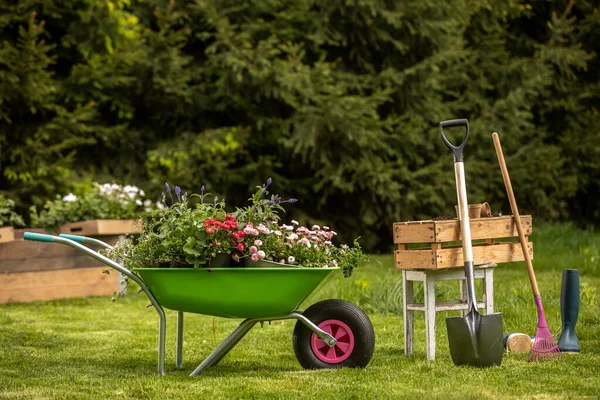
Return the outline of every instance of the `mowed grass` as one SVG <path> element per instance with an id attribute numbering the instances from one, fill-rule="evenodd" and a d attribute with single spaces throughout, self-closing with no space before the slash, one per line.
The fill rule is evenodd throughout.
<path id="1" fill-rule="evenodd" d="M 175 368 L 175 312 L 168 311 L 167 376 L 158 376 L 156 348 L 158 320 L 154 308 L 144 308 L 148 302 L 144 295 L 131 295 L 114 303 L 108 298 L 75 299 L 0 306 L 0 398 L 63 398 L 74 399 L 105 398 L 166 399 L 205 398 L 333 398 L 379 399 L 384 398 L 597 398 L 600 394 L 600 301 L 597 294 L 600 283 L 600 233 L 575 229 L 567 225 L 536 226 L 532 240 L 535 246 L 534 264 L 549 325 L 557 340 L 561 330 L 559 301 L 562 269 L 579 269 L 581 273 L 581 305 L 576 329 L 583 352 L 547 362 L 528 362 L 524 353 L 505 353 L 501 367 L 484 369 L 454 366 L 449 355 L 444 317 L 452 314 L 438 313 L 437 360 L 426 361 L 423 314 L 416 315 L 415 355 L 404 357 L 403 341 L 401 273 L 393 268 L 393 256 L 375 256 L 350 279 L 335 278 L 308 300 L 303 308 L 320 299 L 341 298 L 361 306 L 371 318 L 376 334 L 376 347 L 372 361 L 366 369 L 351 369 L 307 371 L 302 369 L 295 358 L 291 341 L 294 321 L 277 321 L 254 328 L 218 365 L 195 377 L 187 376 L 241 321 L 186 313 L 183 369 Z M 525 264 L 515 263 L 498 266 L 495 273 L 495 310 L 502 312 L 505 331 L 535 334 L 537 317 Z M 458 284 L 453 282 L 436 286 L 439 299 L 458 297 Z"/>

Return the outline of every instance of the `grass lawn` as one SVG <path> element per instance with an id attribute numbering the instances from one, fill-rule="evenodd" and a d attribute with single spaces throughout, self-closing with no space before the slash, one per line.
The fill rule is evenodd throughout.
<path id="1" fill-rule="evenodd" d="M 183 369 L 175 369 L 175 312 L 168 311 L 167 376 L 157 374 L 157 316 L 153 308 L 144 308 L 148 302 L 144 295 L 131 295 L 112 304 L 108 297 L 0 305 L 0 398 L 67 398 L 71 399 L 108 398 L 164 399 L 197 398 L 418 398 L 598 398 L 600 394 L 600 320 L 600 234 L 590 231 L 579 231 L 567 226 L 537 226 L 532 239 L 536 248 L 534 263 L 549 325 L 557 340 L 561 330 L 559 302 L 562 269 L 575 268 L 581 271 L 581 306 L 576 330 L 583 352 L 547 362 L 527 362 L 527 354 L 506 352 L 501 367 L 485 369 L 454 366 L 449 355 L 444 318 L 450 314 L 438 313 L 437 360 L 426 361 L 423 314 L 415 316 L 415 356 L 404 357 L 400 271 L 393 270 L 393 256 L 375 256 L 350 279 L 335 278 L 311 298 L 306 305 L 324 298 L 343 298 L 361 306 L 371 318 L 376 334 L 376 347 L 372 361 L 366 369 L 352 369 L 307 371 L 302 369 L 295 358 L 291 341 L 294 321 L 278 321 L 253 329 L 218 365 L 195 377 L 187 376 L 241 321 L 186 314 Z M 495 275 L 495 309 L 503 313 L 504 331 L 535 334 L 537 318 L 525 265 L 516 263 L 497 267 Z M 458 285 L 447 283 L 437 290 L 439 297 L 457 297 Z"/>

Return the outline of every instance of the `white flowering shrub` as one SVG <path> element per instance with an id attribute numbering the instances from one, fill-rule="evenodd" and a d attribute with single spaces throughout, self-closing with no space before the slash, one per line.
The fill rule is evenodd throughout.
<path id="1" fill-rule="evenodd" d="M 47 202 L 39 213 L 34 205 L 30 209 L 30 216 L 33 227 L 40 227 L 52 231 L 62 224 L 95 219 L 126 219 L 139 218 L 145 214 L 154 210 L 159 206 L 151 200 L 146 198 L 143 190 L 135 186 L 127 185 L 123 186 L 115 183 L 109 183 L 101 184 L 95 182 L 91 190 L 79 195 L 71 193 L 64 196 L 57 196 L 56 200 Z"/>

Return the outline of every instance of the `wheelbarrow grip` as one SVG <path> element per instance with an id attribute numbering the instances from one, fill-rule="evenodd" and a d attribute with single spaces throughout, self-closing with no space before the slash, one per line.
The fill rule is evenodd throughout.
<path id="1" fill-rule="evenodd" d="M 43 234 L 31 232 L 25 232 L 24 235 L 24 239 L 26 240 L 42 242 L 54 242 L 54 237 L 53 235 Z"/>
<path id="2" fill-rule="evenodd" d="M 78 243 L 83 244 L 86 238 L 85 236 L 78 235 L 64 234 L 60 233 L 59 236 L 64 238 L 72 240 Z"/>

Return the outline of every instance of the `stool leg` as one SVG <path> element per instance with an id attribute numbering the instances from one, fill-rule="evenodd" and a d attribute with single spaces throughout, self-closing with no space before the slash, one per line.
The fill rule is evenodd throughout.
<path id="1" fill-rule="evenodd" d="M 494 307 L 493 284 L 493 268 L 486 268 L 484 271 L 484 283 L 483 287 L 484 295 L 484 299 L 486 314 L 492 314 L 494 311 Z"/>
<path id="2" fill-rule="evenodd" d="M 436 319 L 434 279 L 433 277 L 426 276 L 424 284 L 424 295 L 425 315 L 426 335 L 427 357 L 428 360 L 435 360 L 436 348 Z"/>
<path id="3" fill-rule="evenodd" d="M 414 311 L 409 311 L 406 304 L 414 302 L 413 282 L 406 279 L 406 271 L 402 270 L 403 294 L 403 311 L 404 333 L 404 350 L 405 356 L 410 356 L 413 352 L 414 323 Z"/>

